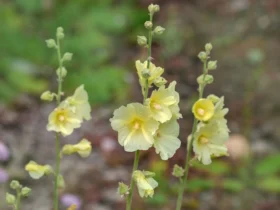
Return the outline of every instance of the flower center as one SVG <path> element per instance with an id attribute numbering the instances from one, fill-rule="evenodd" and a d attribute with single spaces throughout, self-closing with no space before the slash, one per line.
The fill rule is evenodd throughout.
<path id="1" fill-rule="evenodd" d="M 162 108 L 160 104 L 155 103 L 154 102 L 152 106 L 156 109 L 159 110 Z"/>
<path id="2" fill-rule="evenodd" d="M 205 114 L 205 110 L 201 108 L 198 108 L 197 111 L 198 114 L 202 116 Z"/>
<path id="3" fill-rule="evenodd" d="M 140 123 L 136 121 L 133 126 L 134 129 L 137 130 L 140 128 Z"/>
<path id="4" fill-rule="evenodd" d="M 58 117 L 59 121 L 63 122 L 65 119 L 66 118 L 62 115 L 61 115 Z"/>
<path id="5" fill-rule="evenodd" d="M 202 144 L 207 144 L 209 141 L 209 139 L 203 136 L 202 136 L 199 138 L 199 142 Z"/>

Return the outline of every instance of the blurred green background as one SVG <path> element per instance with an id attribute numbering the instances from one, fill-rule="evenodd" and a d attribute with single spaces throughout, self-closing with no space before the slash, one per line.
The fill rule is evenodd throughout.
<path id="1" fill-rule="evenodd" d="M 116 135 L 111 129 L 108 121 L 114 109 L 131 101 L 141 101 L 141 93 L 136 76 L 135 59 L 145 59 L 147 52 L 136 45 L 136 36 L 146 34 L 143 24 L 148 18 L 147 7 L 150 3 L 158 3 L 162 10 L 155 16 L 155 23 L 166 28 L 165 33 L 154 40 L 153 51 L 154 63 L 165 68 L 164 76 L 168 81 L 177 80 L 177 89 L 181 96 L 180 105 L 184 118 L 180 120 L 182 147 L 169 162 L 161 162 L 154 151 L 142 152 L 140 168 L 156 171 L 159 187 L 153 199 L 149 199 L 144 202 L 135 193 L 134 210 L 155 209 L 174 210 L 178 181 L 170 175 L 174 163 L 182 165 L 185 155 L 185 139 L 190 132 L 193 118 L 190 110 L 197 93 L 196 77 L 201 74 L 202 68 L 197 56 L 207 42 L 211 42 L 214 47 L 212 58 L 218 61 L 218 69 L 214 72 L 215 82 L 205 92 L 226 97 L 226 105 L 231 110 L 227 117 L 232 134 L 228 143 L 230 157 L 219 159 L 207 167 L 194 163 L 185 195 L 183 209 L 220 210 L 280 210 L 280 134 L 279 130 L 280 116 L 280 98 L 278 93 L 280 77 L 279 67 L 280 35 L 280 0 L 188 0 L 82 0 L 0 0 L 0 143 L 7 146 L 10 152 L 9 158 L 1 158 L 0 148 L 0 169 L 9 175 L 9 179 L 19 179 L 34 189 L 33 197 L 23 203 L 23 209 L 51 209 L 51 179 L 33 182 L 23 170 L 25 163 L 31 159 L 44 163 L 53 164 L 53 136 L 45 131 L 48 113 L 55 107 L 40 102 L 39 97 L 44 90 L 56 90 L 56 77 L 57 59 L 54 51 L 46 47 L 45 40 L 54 37 L 57 26 L 63 26 L 66 35 L 62 48 L 64 52 L 70 52 L 74 54 L 72 61 L 67 63 L 68 74 L 64 83 L 65 92 L 70 94 L 79 84 L 85 84 L 93 109 L 93 120 L 64 142 L 76 142 L 79 138 L 84 136 L 91 140 L 94 147 L 93 155 L 87 161 L 74 157 L 64 161 L 63 166 L 67 187 L 61 194 L 61 199 L 65 195 L 72 195 L 81 202 L 81 210 L 96 210 L 124 209 L 124 203 L 116 194 L 117 181 L 128 182 L 134 154 L 128 154 L 117 144 Z M 0 182 L 0 194 L 7 190 L 7 181 Z M 0 196 L 0 210 L 9 209 L 4 205 L 3 196 Z"/>

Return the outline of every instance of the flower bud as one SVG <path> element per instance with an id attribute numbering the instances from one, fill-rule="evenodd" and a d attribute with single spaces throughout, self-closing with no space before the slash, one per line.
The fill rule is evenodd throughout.
<path id="1" fill-rule="evenodd" d="M 58 176 L 58 188 L 60 189 L 64 189 L 65 187 L 65 182 L 63 177 L 60 173 Z"/>
<path id="2" fill-rule="evenodd" d="M 119 182 L 118 190 L 118 194 L 122 196 L 125 196 L 129 194 L 129 187 L 125 184 L 123 182 Z"/>
<path id="3" fill-rule="evenodd" d="M 153 14 L 160 11 L 160 9 L 159 5 L 155 4 L 150 4 L 148 7 L 148 9 L 151 15 L 152 14 Z"/>
<path id="4" fill-rule="evenodd" d="M 62 27 L 58 27 L 57 30 L 56 34 L 58 38 L 59 39 L 63 39 L 64 37 L 64 29 Z"/>
<path id="5" fill-rule="evenodd" d="M 12 180 L 10 184 L 10 188 L 14 190 L 20 189 L 22 186 L 17 180 Z"/>
<path id="6" fill-rule="evenodd" d="M 210 54 L 211 51 L 213 47 L 211 43 L 207 43 L 205 46 L 206 53 L 209 54 Z"/>
<path id="7" fill-rule="evenodd" d="M 198 84 L 201 84 L 199 85 L 204 84 L 209 84 L 213 83 L 214 79 L 215 78 L 211 75 L 207 74 L 208 75 L 203 76 L 205 75 L 200 75 L 197 79 Z"/>
<path id="8" fill-rule="evenodd" d="M 141 73 L 143 78 L 148 79 L 151 75 L 151 73 L 149 69 L 143 69 Z"/>
<path id="9" fill-rule="evenodd" d="M 48 101 L 52 101 L 54 97 L 54 94 L 49 91 L 46 91 L 42 93 L 40 97 L 42 99 L 40 100 Z"/>
<path id="10" fill-rule="evenodd" d="M 208 58 L 207 54 L 205 54 L 207 53 L 203 51 L 198 54 L 198 58 L 203 62 L 205 62 Z"/>
<path id="11" fill-rule="evenodd" d="M 157 35 L 161 35 L 165 30 L 166 29 L 160 26 L 158 26 L 154 29 L 154 33 Z"/>
<path id="12" fill-rule="evenodd" d="M 213 94 L 210 95 L 206 98 L 210 100 L 214 103 L 215 104 L 221 99 L 219 97 Z"/>
<path id="13" fill-rule="evenodd" d="M 208 70 L 215 70 L 217 67 L 217 61 L 209 61 L 208 64 L 207 68 L 208 66 Z"/>
<path id="14" fill-rule="evenodd" d="M 137 41 L 138 45 L 142 46 L 146 46 L 147 44 L 147 38 L 144 36 L 137 36 Z"/>
<path id="15" fill-rule="evenodd" d="M 56 48 L 57 47 L 56 43 L 54 39 L 50 39 L 46 40 L 47 47 L 50 48 Z"/>
<path id="16" fill-rule="evenodd" d="M 152 29 L 153 25 L 154 24 L 150 21 L 146 21 L 144 25 L 146 29 Z"/>
<path id="17" fill-rule="evenodd" d="M 6 202 L 11 205 L 14 204 L 15 204 L 16 199 L 15 196 L 9 193 L 6 193 Z"/>
<path id="18" fill-rule="evenodd" d="M 158 87 L 160 87 L 166 84 L 167 82 L 167 80 L 166 79 L 162 77 L 159 77 L 154 80 L 154 84 Z"/>
<path id="19" fill-rule="evenodd" d="M 73 146 L 74 145 L 66 144 L 68 145 L 64 145 L 62 149 L 62 154 L 66 155 L 70 155 L 76 152 Z"/>
<path id="20" fill-rule="evenodd" d="M 23 187 L 25 188 L 22 188 L 21 193 L 22 196 L 27 197 L 30 195 L 31 191 L 31 189 L 27 187 Z"/>
<path id="21" fill-rule="evenodd" d="M 57 76 L 60 77 L 60 75 L 63 79 L 67 74 L 67 71 L 65 67 L 61 67 L 63 68 L 58 68 L 56 71 Z"/>
<path id="22" fill-rule="evenodd" d="M 67 52 L 63 55 L 63 59 L 62 57 L 63 61 L 71 61 L 72 59 L 73 54 L 68 52 Z"/>
<path id="23" fill-rule="evenodd" d="M 176 164 L 175 164 L 173 168 L 173 170 L 172 175 L 178 178 L 185 176 L 184 175 L 184 169 Z"/>

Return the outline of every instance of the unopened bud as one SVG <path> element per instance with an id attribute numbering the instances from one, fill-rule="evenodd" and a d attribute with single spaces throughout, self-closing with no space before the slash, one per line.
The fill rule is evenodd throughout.
<path id="1" fill-rule="evenodd" d="M 208 70 L 215 70 L 217 67 L 217 61 L 209 61 L 207 66 L 208 68 Z"/>
<path id="2" fill-rule="evenodd" d="M 49 39 L 45 41 L 47 45 L 48 48 L 56 48 L 57 47 L 56 43 L 54 39 Z"/>
<path id="3" fill-rule="evenodd" d="M 25 188 L 22 188 L 21 193 L 22 196 L 27 197 L 30 195 L 31 191 L 31 189 L 27 187 L 23 187 Z"/>
<path id="4" fill-rule="evenodd" d="M 165 30 L 166 29 L 160 26 L 158 26 L 154 29 L 154 33 L 157 35 L 161 35 Z"/>
<path id="5" fill-rule="evenodd" d="M 118 194 L 122 196 L 126 196 L 129 192 L 129 187 L 125 184 L 123 182 L 119 182 L 118 190 Z"/>
<path id="6" fill-rule="evenodd" d="M 62 57 L 63 61 L 71 61 L 72 59 L 73 54 L 68 52 L 67 52 L 63 55 L 63 59 Z"/>
<path id="7" fill-rule="evenodd" d="M 211 43 L 207 43 L 205 46 L 206 53 L 209 54 L 210 54 L 211 51 L 213 47 Z"/>
<path id="8" fill-rule="evenodd" d="M 137 43 L 141 46 L 146 46 L 147 44 L 147 38 L 144 36 L 137 36 Z"/>
<path id="9" fill-rule="evenodd" d="M 160 87 L 166 84 L 167 82 L 167 80 L 166 79 L 162 77 L 159 77 L 154 80 L 154 84 L 158 87 Z"/>
<path id="10" fill-rule="evenodd" d="M 11 205 L 15 204 L 16 199 L 15 196 L 9 193 L 6 193 L 6 202 Z"/>
<path id="11" fill-rule="evenodd" d="M 63 189 L 65 188 L 65 182 L 63 177 L 60 173 L 58 176 L 58 188 Z"/>
<path id="12" fill-rule="evenodd" d="M 143 78 L 148 79 L 151 75 L 150 70 L 148 69 L 143 69 L 141 73 Z"/>
<path id="13" fill-rule="evenodd" d="M 178 178 L 185 176 L 184 175 L 184 169 L 176 164 L 175 164 L 173 168 L 173 170 L 172 175 Z"/>
<path id="14" fill-rule="evenodd" d="M 144 25 L 146 29 L 152 29 L 153 25 L 154 24 L 150 21 L 146 21 Z"/>
<path id="15" fill-rule="evenodd" d="M 220 99 L 219 97 L 213 94 L 210 95 L 206 98 L 210 100 L 214 103 L 212 104 L 216 104 Z"/>
<path id="16" fill-rule="evenodd" d="M 206 61 L 208 57 L 206 53 L 206 52 L 203 51 L 198 54 L 198 58 L 203 62 L 205 62 Z"/>
<path id="17" fill-rule="evenodd" d="M 211 75 L 207 74 L 208 75 L 203 76 L 205 75 L 200 75 L 197 79 L 198 84 L 201 84 L 199 85 L 204 84 L 209 84 L 213 83 L 214 79 L 215 78 Z"/>
<path id="18" fill-rule="evenodd" d="M 58 27 L 57 30 L 56 34 L 59 39 L 63 39 L 64 37 L 64 29 L 62 27 Z"/>
<path id="19" fill-rule="evenodd" d="M 58 68 L 56 72 L 58 77 L 60 77 L 60 75 L 63 79 L 67 74 L 67 71 L 65 67 L 61 67 L 63 68 Z"/>
<path id="20" fill-rule="evenodd" d="M 148 7 L 148 9 L 151 15 L 152 14 L 153 14 L 160 11 L 160 9 L 159 5 L 155 4 L 150 4 Z"/>
<path id="21" fill-rule="evenodd" d="M 54 94 L 49 91 L 46 91 L 42 93 L 40 97 L 42 99 L 40 100 L 48 101 L 52 101 L 54 97 Z"/>
<path id="22" fill-rule="evenodd" d="M 20 189 L 22 186 L 17 180 L 12 180 L 10 184 L 10 188 L 14 190 Z"/>

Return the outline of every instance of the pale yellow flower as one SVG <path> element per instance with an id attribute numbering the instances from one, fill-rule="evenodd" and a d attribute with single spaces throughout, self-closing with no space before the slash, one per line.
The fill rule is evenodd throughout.
<path id="1" fill-rule="evenodd" d="M 193 106 L 192 111 L 196 119 L 200 120 L 201 121 L 207 121 L 211 119 L 211 118 L 214 114 L 214 109 L 215 109 L 214 105 L 212 101 L 208 99 L 199 99 L 198 102 L 197 100 Z"/>
<path id="2" fill-rule="evenodd" d="M 152 118 L 149 108 L 139 103 L 132 103 L 125 106 L 127 107 L 123 106 L 118 109 L 114 111 L 114 116 L 110 119 L 111 125 L 114 130 L 118 132 L 118 140 L 120 145 L 124 146 L 125 151 L 132 152 L 138 150 L 146 150 L 150 148 L 154 143 L 154 139 L 153 135 L 157 129 L 160 124 Z"/>
<path id="3" fill-rule="evenodd" d="M 166 160 L 170 158 L 175 154 L 176 150 L 180 147 L 181 143 L 182 142 L 178 139 L 179 131 L 179 125 L 177 121 L 177 120 L 172 118 L 172 119 L 162 124 L 160 124 L 159 128 L 156 133 L 154 139 L 155 137 L 155 141 L 154 146 L 157 154 L 160 154 L 160 156 L 162 160 Z"/>
<path id="4" fill-rule="evenodd" d="M 86 139 L 82 139 L 79 143 L 73 145 L 69 144 L 65 145 L 64 146 L 62 149 L 62 154 L 71 155 L 69 154 L 77 153 L 82 157 L 84 158 L 89 156 L 92 150 L 92 147 L 90 142 Z"/>
<path id="5" fill-rule="evenodd" d="M 150 172 L 144 171 L 143 172 L 141 171 L 137 170 L 133 172 L 133 178 L 137 185 L 138 190 L 140 197 L 153 197 L 154 193 L 154 189 L 158 186 L 158 183 L 152 178 L 154 175 L 155 174 Z"/>
<path id="6" fill-rule="evenodd" d="M 174 81 L 170 83 L 167 89 L 168 89 L 175 98 L 176 102 L 172 105 L 169 107 L 172 113 L 173 117 L 175 117 L 177 119 L 182 118 L 182 113 L 181 115 L 179 106 L 180 98 L 179 93 L 175 90 L 176 86 L 176 81 Z"/>
<path id="7" fill-rule="evenodd" d="M 53 131 L 61 133 L 64 136 L 70 135 L 73 131 L 76 128 L 80 127 L 82 122 L 79 116 L 74 113 L 73 114 L 72 108 L 63 103 L 56 108 L 54 110 L 49 116 L 48 121 L 47 130 L 49 131 Z"/>
<path id="8" fill-rule="evenodd" d="M 50 166 L 48 165 L 40 165 L 33 161 L 31 161 L 25 166 L 25 170 L 28 171 L 30 176 L 34 179 L 38 179 L 45 175 L 47 175 L 52 172 L 52 170 Z"/>
<path id="9" fill-rule="evenodd" d="M 135 64 L 136 66 L 137 72 L 139 77 L 139 81 L 142 87 L 145 87 L 146 80 L 142 75 L 143 70 L 148 69 L 150 72 L 150 77 L 148 78 L 148 82 L 149 88 L 152 85 L 155 80 L 161 76 L 164 71 L 164 69 L 160 67 L 156 67 L 151 61 L 150 64 L 149 68 L 147 68 L 147 63 L 149 62 L 145 61 L 143 64 L 141 61 L 137 60 Z"/>
<path id="10" fill-rule="evenodd" d="M 91 109 L 90 105 L 88 101 L 88 95 L 84 88 L 84 85 L 81 85 L 75 90 L 74 95 L 67 98 L 62 103 L 62 104 L 66 104 L 66 106 L 70 106 L 71 107 L 74 114 L 75 114 L 82 119 L 89 120 L 91 119 L 91 114 L 90 116 Z"/>
<path id="11" fill-rule="evenodd" d="M 202 123 L 200 123 L 199 122 L 197 131 L 194 135 L 193 149 L 199 161 L 206 165 L 210 164 L 212 161 L 211 162 L 211 157 L 217 157 L 227 155 L 227 149 L 224 143 L 228 140 L 229 136 L 228 129 L 224 127 L 219 126 L 219 125 L 218 121 L 214 121 L 206 124 Z"/>
<path id="12" fill-rule="evenodd" d="M 162 85 L 159 89 L 152 92 L 151 96 L 147 101 L 151 111 L 152 117 L 156 120 L 162 123 L 163 123 L 171 119 L 172 117 L 172 113 L 170 107 L 171 106 L 176 104 L 176 99 L 173 92 L 163 86 Z"/>

